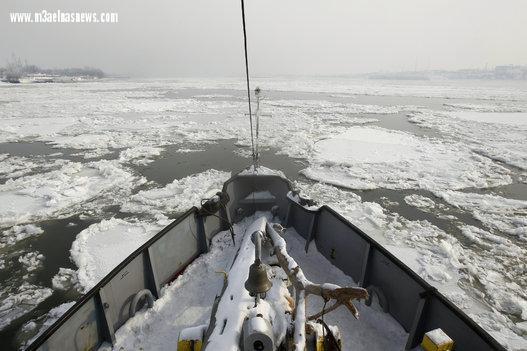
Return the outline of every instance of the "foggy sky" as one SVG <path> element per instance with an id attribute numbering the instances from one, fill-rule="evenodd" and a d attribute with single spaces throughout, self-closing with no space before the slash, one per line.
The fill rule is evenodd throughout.
<path id="1" fill-rule="evenodd" d="M 403 70 L 481 68 L 502 64 L 527 64 L 527 0 L 490 1 L 482 0 L 246 0 L 246 11 L 251 74 L 262 76 L 292 74 L 322 75 L 364 73 L 383 70 L 396 71 Z M 238 76 L 244 74 L 240 4 L 238 0 L 0 0 L 0 67 L 14 53 L 32 63 L 48 68 L 94 66 L 111 73 L 138 76 L 168 77 L 183 76 Z M 119 12 L 119 24 L 25 24 L 9 22 L 9 12 L 39 11 L 44 10 Z"/>

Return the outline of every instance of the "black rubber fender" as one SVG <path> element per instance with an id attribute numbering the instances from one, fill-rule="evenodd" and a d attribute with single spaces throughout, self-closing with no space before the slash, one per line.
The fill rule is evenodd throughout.
<path id="1" fill-rule="evenodd" d="M 367 289 L 369 295 L 368 299 L 366 299 L 365 303 L 367 306 L 371 306 L 372 300 L 374 294 L 377 296 L 379 303 L 383 311 L 383 312 L 388 313 L 389 311 L 389 304 L 388 300 L 382 290 L 382 289 L 376 286 L 371 285 L 366 288 L 366 291 Z"/>
<path id="2" fill-rule="evenodd" d="M 137 309 L 138 304 L 141 299 L 146 298 L 146 302 L 148 303 L 148 308 L 152 307 L 154 303 L 154 299 L 153 295 L 149 289 L 144 289 L 139 291 L 134 295 L 134 296 L 131 302 L 129 312 L 129 318 L 130 318 L 136 315 Z"/>

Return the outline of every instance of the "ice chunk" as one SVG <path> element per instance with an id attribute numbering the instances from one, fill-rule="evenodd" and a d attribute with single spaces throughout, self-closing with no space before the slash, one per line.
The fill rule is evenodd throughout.
<path id="1" fill-rule="evenodd" d="M 28 322 L 23 325 L 21 330 L 27 340 L 22 346 L 27 347 L 32 343 L 53 324 L 66 312 L 76 303 L 74 302 L 67 302 L 53 308 L 46 314 L 42 316 L 32 320 Z"/>
<path id="2" fill-rule="evenodd" d="M 16 225 L 8 229 L 3 231 L 0 236 L 0 248 L 13 245 L 18 242 L 30 237 L 39 235 L 44 232 L 40 227 L 33 224 L 27 224 L 25 225 Z"/>
<path id="3" fill-rule="evenodd" d="M 52 278 L 52 285 L 54 289 L 59 290 L 68 290 L 74 288 L 79 288 L 78 281 L 77 272 L 71 269 L 65 268 L 59 268 L 59 272 Z"/>
<path id="4" fill-rule="evenodd" d="M 435 193 L 451 205 L 470 211 L 474 217 L 491 229 L 498 230 L 507 234 L 516 236 L 523 240 L 527 240 L 527 201 L 512 199 L 508 199 L 497 195 L 469 193 L 449 190 Z"/>
<path id="5" fill-rule="evenodd" d="M 464 120 L 472 121 L 495 124 L 502 124 L 512 126 L 527 126 L 527 113 L 511 112 L 507 113 L 485 112 L 457 112 L 452 114 L 457 118 Z"/>
<path id="6" fill-rule="evenodd" d="M 125 150 L 120 152 L 119 159 L 120 162 L 130 162 L 137 165 L 146 165 L 149 163 L 153 162 L 153 156 L 159 156 L 164 149 L 160 147 L 144 146 L 137 146 L 135 147 L 129 148 Z"/>
<path id="7" fill-rule="evenodd" d="M 52 289 L 38 286 L 25 282 L 24 283 L 14 290 L 15 291 L 8 292 L 4 289 L 0 294 L 1 298 L 0 303 L 0 330 L 4 329 L 7 326 L 14 320 L 33 310 L 37 305 L 52 295 Z"/>
<path id="8" fill-rule="evenodd" d="M 23 265 L 28 272 L 31 272 L 38 269 L 42 267 L 43 263 L 45 257 L 37 251 L 33 252 L 30 252 L 24 255 L 19 257 L 18 261 Z"/>
<path id="9" fill-rule="evenodd" d="M 430 212 L 430 210 L 434 209 L 436 205 L 434 201 L 431 199 L 427 197 L 417 194 L 411 194 L 413 195 L 408 195 L 404 197 L 404 200 L 408 205 L 413 206 L 424 211 L 425 212 Z"/>

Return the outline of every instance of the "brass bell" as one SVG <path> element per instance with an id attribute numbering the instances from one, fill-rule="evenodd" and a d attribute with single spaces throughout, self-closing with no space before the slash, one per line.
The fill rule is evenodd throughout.
<path id="1" fill-rule="evenodd" d="M 245 285 L 246 290 L 250 293 L 251 296 L 255 296 L 258 294 L 263 294 L 267 292 L 272 286 L 272 282 L 268 279 L 267 269 L 265 264 L 261 263 L 258 259 L 250 266 L 248 279 L 246 280 Z"/>

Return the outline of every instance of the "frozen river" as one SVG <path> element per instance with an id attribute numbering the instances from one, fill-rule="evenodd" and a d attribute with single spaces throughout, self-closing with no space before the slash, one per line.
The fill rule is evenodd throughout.
<path id="1" fill-rule="evenodd" d="M 527 350 L 527 82 L 504 81 L 363 81 L 340 78 L 270 78 L 255 80 L 265 95 L 261 125 L 262 165 L 283 171 L 304 195 L 333 207 L 386 247 L 436 287 L 511 350 Z M 6 350 L 19 349 L 54 320 L 125 257 L 185 209 L 200 202 L 202 197 L 221 187 L 224 180 L 250 163 L 250 136 L 243 81 L 234 79 L 188 79 L 180 80 L 112 80 L 70 84 L 0 85 L 0 342 Z"/>

